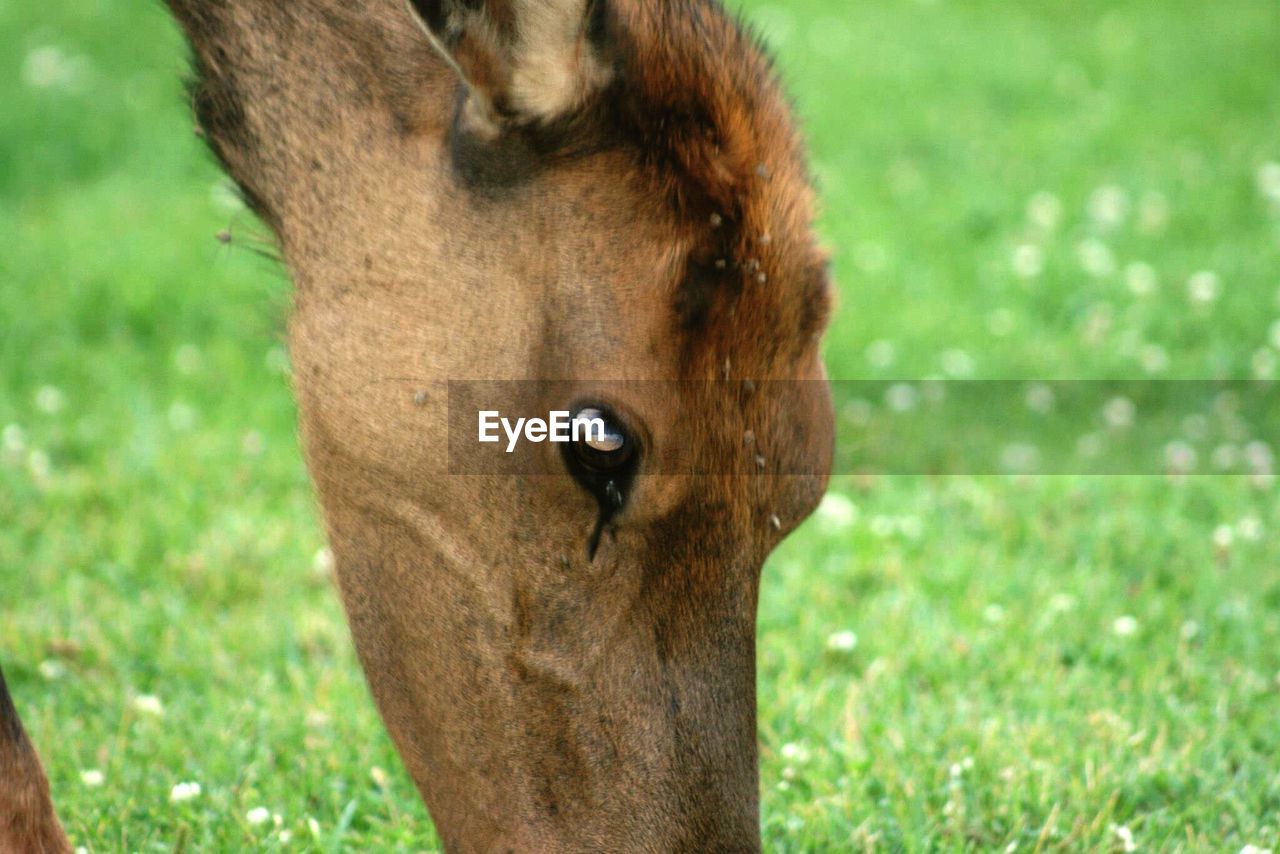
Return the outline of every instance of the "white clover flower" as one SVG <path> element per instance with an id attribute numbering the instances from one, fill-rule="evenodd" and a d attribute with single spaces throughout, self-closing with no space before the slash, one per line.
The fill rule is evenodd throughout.
<path id="1" fill-rule="evenodd" d="M 1026 407 L 1037 414 L 1046 414 L 1053 409 L 1055 402 L 1055 396 L 1052 388 L 1047 383 L 1031 383 L 1026 389 L 1024 399 Z"/>
<path id="2" fill-rule="evenodd" d="M 1104 227 L 1111 228 L 1119 226 L 1128 215 L 1130 204 L 1128 195 L 1123 188 L 1113 185 L 1098 187 L 1091 195 L 1088 204 L 1089 215 L 1095 222 Z"/>
<path id="3" fill-rule="evenodd" d="M 920 386 L 922 399 L 930 404 L 937 405 L 943 403 L 947 397 L 947 387 L 945 381 L 936 376 L 928 376 L 922 379 Z"/>
<path id="4" fill-rule="evenodd" d="M 1122 396 L 1117 396 L 1108 401 L 1103 408 L 1103 417 L 1108 426 L 1114 429 L 1124 429 L 1133 425 L 1136 412 L 1136 408 L 1132 401 Z"/>
<path id="5" fill-rule="evenodd" d="M 1081 333 L 1084 340 L 1090 346 L 1100 346 L 1114 325 L 1114 309 L 1110 303 L 1103 301 L 1090 306 L 1082 326 Z"/>
<path id="6" fill-rule="evenodd" d="M 999 463 L 1002 471 L 1011 474 L 1032 474 L 1039 468 L 1041 459 L 1039 448 L 1033 444 L 1024 442 L 1015 442 L 1001 448 Z"/>
<path id="7" fill-rule="evenodd" d="M 890 536 L 894 533 L 896 527 L 893 518 L 883 515 L 875 515 L 870 521 L 869 527 L 873 535 L 879 538 L 886 538 Z"/>
<path id="8" fill-rule="evenodd" d="M 983 611 L 983 617 L 986 622 L 990 624 L 996 624 L 1002 622 L 1005 617 L 1005 610 L 1001 605 L 993 603 L 987 605 Z"/>
<path id="9" fill-rule="evenodd" d="M 780 749 L 780 756 L 790 762 L 801 764 L 808 762 L 810 755 L 809 749 L 805 744 L 792 742 L 784 744 Z"/>
<path id="10" fill-rule="evenodd" d="M 192 800 L 200 796 L 202 792 L 202 786 L 197 782 L 180 782 L 171 788 L 170 799 L 170 803 L 180 803 Z"/>
<path id="11" fill-rule="evenodd" d="M 1082 269 L 1091 276 L 1098 278 L 1106 277 L 1115 272 L 1116 264 L 1114 256 L 1110 248 L 1103 242 L 1095 238 L 1088 238 L 1077 244 L 1077 255 Z"/>
<path id="12" fill-rule="evenodd" d="M 174 351 L 174 364 L 179 373 L 186 375 L 192 375 L 200 369 L 203 360 L 199 348 L 191 344 L 183 344 Z"/>
<path id="13" fill-rule="evenodd" d="M 197 419 L 196 409 L 182 401 L 175 401 L 169 408 L 167 416 L 171 428 L 177 432 L 186 432 L 194 427 Z"/>
<path id="14" fill-rule="evenodd" d="M 28 454 L 27 464 L 30 472 L 35 479 L 39 481 L 48 478 L 51 472 L 51 461 L 48 455 L 45 451 L 38 449 L 33 449 Z"/>
<path id="15" fill-rule="evenodd" d="M 82 57 L 71 56 L 57 46 L 41 46 L 30 51 L 25 57 L 21 71 L 23 82 L 32 89 L 50 89 L 71 90 L 77 88 L 87 74 L 88 62 Z"/>
<path id="16" fill-rule="evenodd" d="M 913 385 L 906 383 L 895 383 L 886 390 L 886 403 L 893 412 L 906 412 L 915 408 L 919 402 L 920 395 L 918 391 Z"/>
<path id="17" fill-rule="evenodd" d="M 891 366 L 895 358 L 895 347 L 891 341 L 881 339 L 872 342 L 867 348 L 865 355 L 867 361 L 873 368 L 882 369 Z"/>
<path id="18" fill-rule="evenodd" d="M 1262 848 L 1251 844 L 1247 844 L 1240 849 L 1240 854 L 1272 854 L 1272 849 L 1268 848 Z"/>
<path id="19" fill-rule="evenodd" d="M 163 716 L 165 712 L 164 706 L 161 701 L 157 696 L 148 694 L 134 696 L 131 705 L 133 710 L 137 713 L 154 716 Z"/>
<path id="20" fill-rule="evenodd" d="M 833 529 L 840 530 L 846 529 L 854 524 L 858 516 L 858 508 L 847 496 L 836 492 L 829 492 L 822 500 L 817 510 L 817 514 L 822 523 Z"/>
<path id="21" fill-rule="evenodd" d="M 1112 627 L 1114 633 L 1119 637 L 1129 637 L 1135 635 L 1139 628 L 1139 623 L 1137 619 L 1130 615 L 1122 615 L 1114 620 Z"/>
<path id="22" fill-rule="evenodd" d="M 1125 283 L 1129 289 L 1135 296 L 1142 297 L 1149 296 L 1158 289 L 1158 276 L 1155 270 L 1150 264 L 1143 262 L 1133 262 L 1125 266 L 1124 273 Z"/>
<path id="23" fill-rule="evenodd" d="M 1255 379 L 1270 379 L 1275 375 L 1277 367 L 1277 357 L 1275 352 L 1269 348 L 1263 347 L 1254 352 L 1251 358 L 1251 368 Z"/>
<path id="24" fill-rule="evenodd" d="M 65 677 L 67 671 L 65 666 L 62 662 L 50 659 L 42 661 L 38 666 L 38 670 L 42 677 L 48 681 L 56 681 Z"/>
<path id="25" fill-rule="evenodd" d="M 1059 593 L 1054 595 L 1050 600 L 1049 605 L 1049 609 L 1056 613 L 1064 613 L 1071 610 L 1075 607 L 1076 601 L 1074 597 L 1068 594 Z"/>
<path id="26" fill-rule="evenodd" d="M 1164 457 L 1166 468 L 1171 474 L 1182 475 L 1188 474 L 1195 470 L 1198 459 L 1198 455 L 1194 447 L 1185 441 L 1176 440 L 1167 444 L 1164 449 Z"/>
<path id="27" fill-rule="evenodd" d="M 93 788 L 102 786 L 105 781 L 105 775 L 100 769 L 86 769 L 81 772 L 80 777 L 83 785 L 87 787 Z"/>
<path id="28" fill-rule="evenodd" d="M 1039 191 L 1030 198 L 1027 207 L 1027 217 L 1035 225 L 1045 231 L 1051 231 L 1057 228 L 1061 221 L 1063 213 L 1063 205 L 1057 196 L 1048 191 Z"/>
<path id="29" fill-rule="evenodd" d="M 246 820 L 250 825 L 255 826 L 263 825 L 269 821 L 271 817 L 270 811 L 266 807 L 260 806 L 249 810 L 246 814 Z"/>
<path id="30" fill-rule="evenodd" d="M 1266 162 L 1258 169 L 1257 180 L 1259 191 L 1265 196 L 1274 201 L 1280 201 L 1280 163 L 1274 162 Z"/>
<path id="31" fill-rule="evenodd" d="M 842 630 L 829 635 L 826 642 L 826 648 L 831 651 L 838 652 L 851 652 L 856 648 L 858 641 L 857 635 L 853 631 L 847 630 Z"/>
<path id="32" fill-rule="evenodd" d="M 64 407 L 66 402 L 64 393 L 57 387 L 50 385 L 44 385 L 37 390 L 35 397 L 35 405 L 43 414 L 54 415 L 61 411 Z"/>
<path id="33" fill-rule="evenodd" d="M 1194 273 L 1188 280 L 1188 296 L 1194 304 L 1207 305 L 1217 300 L 1221 292 L 1221 279 L 1215 272 L 1206 270 Z"/>
<path id="34" fill-rule="evenodd" d="M 941 355 L 942 370 L 948 375 L 954 378 L 966 378 L 973 374 L 975 367 L 975 362 L 972 356 L 963 350 L 954 348 L 944 351 Z"/>
<path id="35" fill-rule="evenodd" d="M 292 831 L 286 829 L 279 831 L 277 838 L 282 845 L 290 842 L 292 838 Z"/>
<path id="36" fill-rule="evenodd" d="M 1237 524 L 1237 532 L 1241 539 L 1251 542 L 1256 542 L 1262 539 L 1263 533 L 1263 525 L 1260 519 L 1256 516 L 1251 515 L 1241 518 Z"/>
<path id="37" fill-rule="evenodd" d="M 1113 832 L 1120 844 L 1122 849 L 1126 854 L 1136 851 L 1137 847 L 1131 830 L 1126 826 L 1113 826 Z"/>
<path id="38" fill-rule="evenodd" d="M 26 450 L 26 438 L 25 431 L 18 424 L 7 424 L 0 434 L 0 442 L 2 442 L 4 450 L 11 453 L 18 454 Z"/>
<path id="39" fill-rule="evenodd" d="M 259 431 L 252 430 L 245 433 L 242 439 L 242 450 L 245 455 L 250 456 L 259 456 L 265 451 L 265 440 L 263 436 Z"/>
<path id="40" fill-rule="evenodd" d="M 1192 640 L 1200 634 L 1201 628 L 1198 622 L 1194 620 L 1186 620 L 1182 625 L 1180 629 L 1180 635 L 1183 640 L 1188 641 Z"/>
<path id="41" fill-rule="evenodd" d="M 1012 255 L 1011 266 L 1014 273 L 1021 279 L 1030 280 L 1039 277 L 1043 271 L 1044 261 L 1043 252 L 1039 246 L 1027 243 L 1021 244 L 1015 248 Z"/>
<path id="42" fill-rule="evenodd" d="M 1234 532 L 1232 526 L 1225 524 L 1220 524 L 1213 530 L 1212 539 L 1214 545 L 1223 550 L 1228 549 L 1232 546 L 1234 538 Z"/>
<path id="43" fill-rule="evenodd" d="M 1251 473 L 1257 475 L 1269 475 L 1273 473 L 1274 456 L 1272 450 L 1264 441 L 1254 441 L 1247 444 L 1244 449 L 1244 456 Z"/>
<path id="44" fill-rule="evenodd" d="M 315 552 L 313 557 L 312 566 L 313 571 L 317 576 L 328 577 L 332 575 L 335 565 L 334 555 L 329 547 L 322 547 Z"/>
<path id="45" fill-rule="evenodd" d="M 1144 370 L 1148 373 L 1161 373 L 1167 370 L 1170 360 L 1167 351 L 1159 345 L 1155 344 L 1144 345 L 1139 354 L 1139 360 Z"/>

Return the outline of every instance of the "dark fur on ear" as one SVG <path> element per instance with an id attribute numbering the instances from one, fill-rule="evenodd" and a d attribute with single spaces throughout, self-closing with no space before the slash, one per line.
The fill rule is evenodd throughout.
<path id="1" fill-rule="evenodd" d="M 0 672 L 0 851 L 27 854 L 60 854 L 71 851 L 70 845 L 57 820 L 50 796 L 46 777 L 37 755 L 27 736 L 10 695 L 2 672 Z"/>

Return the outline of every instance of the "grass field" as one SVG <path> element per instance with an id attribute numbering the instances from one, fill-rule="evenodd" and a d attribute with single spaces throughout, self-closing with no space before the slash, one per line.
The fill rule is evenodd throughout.
<path id="1" fill-rule="evenodd" d="M 74 843 L 93 850 L 434 849 L 435 835 L 369 701 L 328 576 L 312 498 L 297 446 L 282 332 L 290 292 L 281 271 L 244 247 L 257 232 L 193 135 L 180 84 L 184 49 L 157 3 L 0 1 L 0 620 L 0 653 Z M 766 568 L 759 636 L 764 841 L 772 851 L 1280 848 L 1280 507 L 1271 477 L 840 477 L 824 510 L 784 545 Z M 842 300 L 826 349 L 833 376 L 845 378 L 1268 378 L 1280 367 L 1280 13 L 1273 0 L 1019 0 L 795 0 L 745 8 L 772 41 L 811 138 Z"/>

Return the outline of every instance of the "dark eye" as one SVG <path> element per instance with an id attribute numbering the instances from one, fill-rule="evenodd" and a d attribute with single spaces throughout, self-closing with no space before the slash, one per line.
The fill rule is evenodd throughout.
<path id="1" fill-rule="evenodd" d="M 561 445 L 565 465 L 578 484 L 595 497 L 600 512 L 587 544 L 588 559 L 593 559 L 602 533 L 611 520 L 625 505 L 641 455 L 640 442 L 620 417 L 605 405 L 582 405 L 573 410 L 570 442 Z"/>
<path id="2" fill-rule="evenodd" d="M 634 455 L 636 442 L 628 435 L 627 430 L 606 410 L 593 407 L 585 407 L 574 413 L 571 427 L 572 449 L 578 460 L 584 467 L 596 472 L 607 472 L 619 469 L 627 464 Z"/>

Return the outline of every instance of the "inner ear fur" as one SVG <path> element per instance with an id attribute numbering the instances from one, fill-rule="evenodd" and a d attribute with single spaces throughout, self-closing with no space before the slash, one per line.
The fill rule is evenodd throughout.
<path id="1" fill-rule="evenodd" d="M 508 125 L 549 124 L 576 111 L 609 82 L 611 72 L 592 36 L 592 22 L 606 0 L 406 0 L 408 7 L 436 49 L 457 72 L 467 86 L 467 98 L 460 117 L 474 132 L 494 137 Z"/>

